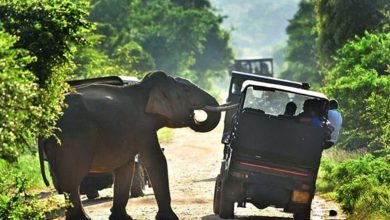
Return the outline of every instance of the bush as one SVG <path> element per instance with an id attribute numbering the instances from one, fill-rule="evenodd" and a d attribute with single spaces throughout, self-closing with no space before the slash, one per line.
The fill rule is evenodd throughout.
<path id="1" fill-rule="evenodd" d="M 336 64 L 330 71 L 326 77 L 326 93 L 339 100 L 343 117 L 343 137 L 345 137 L 339 145 L 348 148 L 364 148 L 368 147 L 371 152 L 384 149 L 389 146 L 390 138 L 390 112 L 388 109 L 390 105 L 390 33 L 384 33 L 376 34 L 366 33 L 362 38 L 357 37 L 343 46 L 337 53 L 335 58 Z"/>
<path id="2" fill-rule="evenodd" d="M 45 208 L 39 204 L 34 196 L 30 196 L 26 193 L 29 183 L 29 182 L 20 171 L 11 168 L 9 164 L 3 160 L 0 160 L 0 167 L 2 171 L 0 178 L 0 219 L 45 219 Z"/>
<path id="3" fill-rule="evenodd" d="M 41 136 L 48 137 L 52 132 L 64 106 L 63 104 L 64 94 L 68 88 L 63 79 L 74 69 L 72 58 L 76 46 L 85 42 L 83 35 L 88 32 L 89 24 L 84 18 L 87 14 L 83 9 L 85 5 L 81 3 L 76 4 L 69 0 L 28 0 L 24 1 L 14 0 L 0 0 L 0 137 L 0 157 L 9 161 L 14 161 L 23 153 L 30 151 L 35 145 L 37 137 Z"/>
<path id="4" fill-rule="evenodd" d="M 325 175 L 321 178 L 319 190 L 330 192 L 332 191 L 336 193 L 335 198 L 339 202 L 346 213 L 350 214 L 352 219 L 390 219 L 390 159 L 389 155 L 387 156 L 375 158 L 373 155 L 367 154 L 358 159 L 348 160 L 338 164 L 327 161 L 321 164 L 321 172 Z"/>

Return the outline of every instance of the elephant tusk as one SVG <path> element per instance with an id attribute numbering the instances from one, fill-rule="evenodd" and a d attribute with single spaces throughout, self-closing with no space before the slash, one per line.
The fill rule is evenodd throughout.
<path id="1" fill-rule="evenodd" d="M 218 112 L 225 111 L 235 108 L 239 105 L 238 103 L 234 104 L 227 103 L 219 106 L 206 106 L 202 108 L 202 110 L 212 112 Z"/>

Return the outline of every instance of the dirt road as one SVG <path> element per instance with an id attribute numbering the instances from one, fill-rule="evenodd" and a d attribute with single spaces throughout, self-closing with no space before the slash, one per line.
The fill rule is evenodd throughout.
<path id="1" fill-rule="evenodd" d="M 222 155 L 223 146 L 220 142 L 222 126 L 220 126 L 211 132 L 202 134 L 193 132 L 189 129 L 176 129 L 173 138 L 170 142 L 161 144 L 165 149 L 165 154 L 168 161 L 168 165 L 172 204 L 173 209 L 180 219 L 191 219 L 214 220 L 219 218 L 213 214 L 212 208 L 214 184 L 215 178 L 219 170 L 220 162 Z M 148 187 L 146 196 L 141 198 L 133 198 L 128 201 L 127 210 L 133 219 L 144 220 L 154 219 L 157 212 L 157 207 L 152 190 Z M 248 203 L 247 208 L 235 208 L 236 219 L 277 220 L 281 220 L 292 219 L 292 215 L 281 212 L 274 208 L 268 208 L 263 210 L 259 210 Z M 92 219 L 107 219 L 110 213 L 109 210 L 112 205 L 112 190 L 108 189 L 101 193 L 103 198 L 93 201 L 84 201 L 84 205 L 88 213 Z M 313 203 L 312 219 L 346 219 L 340 216 L 332 217 L 328 217 L 329 210 L 333 209 L 339 211 L 336 205 L 317 196 Z"/>

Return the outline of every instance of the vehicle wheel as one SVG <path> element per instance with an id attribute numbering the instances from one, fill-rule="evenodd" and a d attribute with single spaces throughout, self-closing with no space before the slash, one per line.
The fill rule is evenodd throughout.
<path id="1" fill-rule="evenodd" d="M 310 220 L 310 217 L 311 211 L 309 208 L 309 210 L 304 212 L 294 213 L 293 218 L 294 216 L 294 220 Z"/>
<path id="2" fill-rule="evenodd" d="M 222 183 L 222 185 L 220 195 L 219 215 L 219 216 L 224 219 L 234 218 L 234 201 L 233 199 L 229 197 L 228 192 L 230 192 L 229 186 L 224 183 Z"/>
<path id="3" fill-rule="evenodd" d="M 221 178 L 219 174 L 216 179 L 214 192 L 213 209 L 214 214 L 218 215 L 219 213 L 220 200 L 221 190 Z"/>
<path id="4" fill-rule="evenodd" d="M 87 192 L 86 191 L 86 195 L 89 200 L 92 200 L 99 197 L 99 195 L 98 190 L 91 190 Z"/>
<path id="5" fill-rule="evenodd" d="M 142 165 L 140 163 L 136 163 L 135 166 L 135 168 L 133 178 L 130 195 L 132 196 L 130 197 L 140 197 L 144 196 L 145 182 L 144 174 Z"/>

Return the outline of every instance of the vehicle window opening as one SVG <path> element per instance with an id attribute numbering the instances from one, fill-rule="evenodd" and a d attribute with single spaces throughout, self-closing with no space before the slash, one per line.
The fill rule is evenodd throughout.
<path id="1" fill-rule="evenodd" d="M 265 114 L 277 116 L 305 116 L 305 115 L 314 117 L 323 118 L 325 114 L 326 110 L 326 102 L 307 96 L 299 94 L 272 89 L 252 86 L 249 86 L 246 90 L 245 100 L 243 102 L 243 109 L 248 109 L 257 110 L 260 112 L 264 112 Z M 286 108 L 291 108 L 295 110 L 291 113 L 292 110 L 286 112 Z M 304 104 L 309 105 L 309 107 L 306 106 L 306 113 L 304 110 Z"/>

